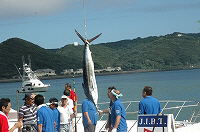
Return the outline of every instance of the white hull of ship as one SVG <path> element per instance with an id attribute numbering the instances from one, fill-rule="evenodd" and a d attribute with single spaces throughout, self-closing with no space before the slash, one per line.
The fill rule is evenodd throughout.
<path id="1" fill-rule="evenodd" d="M 32 92 L 30 93 L 37 92 L 46 92 L 50 86 L 50 85 L 47 84 L 42 87 L 34 87 L 26 88 L 22 88 L 18 91 L 21 93 L 28 93 Z"/>

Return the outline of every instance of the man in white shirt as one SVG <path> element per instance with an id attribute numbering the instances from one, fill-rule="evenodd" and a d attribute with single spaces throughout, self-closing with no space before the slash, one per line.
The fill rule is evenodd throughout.
<path id="1" fill-rule="evenodd" d="M 71 106 L 67 104 L 69 103 L 67 103 L 68 101 L 68 97 L 65 95 L 64 94 L 61 98 L 61 106 L 58 106 L 58 109 L 60 113 L 60 132 L 72 132 L 72 118 L 75 117 L 75 114 L 74 114 Z"/>
<path id="2" fill-rule="evenodd" d="M 73 109 L 74 108 L 74 104 L 72 99 L 68 98 L 70 97 L 70 91 L 68 90 L 64 90 L 63 94 L 67 96 L 67 101 L 68 99 L 67 104 L 68 105 Z M 62 104 L 61 100 L 58 104 L 58 106 L 61 106 Z"/>

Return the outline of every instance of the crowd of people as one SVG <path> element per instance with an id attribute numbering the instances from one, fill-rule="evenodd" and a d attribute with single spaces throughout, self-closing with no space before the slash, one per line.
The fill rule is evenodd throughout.
<path id="1" fill-rule="evenodd" d="M 39 94 L 36 95 L 32 93 L 26 93 L 23 99 L 24 103 L 20 108 L 18 114 L 19 121 L 15 123 L 13 127 L 9 129 L 8 118 L 8 114 L 11 108 L 11 102 L 9 98 L 0 98 L 0 132 L 11 132 L 18 128 L 22 132 L 32 131 L 43 132 L 74 132 L 74 128 L 75 122 L 74 120 L 77 114 L 77 104 L 78 98 L 76 94 L 72 89 L 70 84 L 66 83 L 63 94 L 59 100 L 55 98 L 50 98 L 48 103 L 45 104 L 45 99 L 43 95 Z M 83 132 L 95 132 L 96 127 L 98 118 L 100 116 L 103 114 L 108 114 L 108 118 L 107 123 L 105 127 L 108 132 L 127 132 L 128 129 L 126 121 L 126 112 L 124 107 L 121 101 L 120 102 L 120 97 L 123 96 L 122 93 L 113 86 L 108 88 L 108 92 L 107 94 L 110 101 L 109 107 L 105 110 L 98 110 L 93 102 L 86 97 L 82 103 L 82 121 L 84 129 Z M 157 114 L 161 113 L 161 108 L 160 103 L 157 99 L 152 97 L 153 89 L 149 86 L 145 86 L 142 91 L 142 95 L 144 99 L 140 101 L 139 106 L 139 114 Z"/>

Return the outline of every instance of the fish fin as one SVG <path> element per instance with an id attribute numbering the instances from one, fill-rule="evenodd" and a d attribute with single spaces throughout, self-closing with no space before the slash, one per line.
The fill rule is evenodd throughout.
<path id="1" fill-rule="evenodd" d="M 76 33 L 83 42 L 86 43 L 86 39 L 81 36 L 77 31 L 76 29 L 75 31 Z"/>
<path id="2" fill-rule="evenodd" d="M 77 30 L 74 31 L 76 32 L 77 35 L 79 36 L 80 39 L 85 43 L 88 43 L 88 44 L 100 36 L 102 33 L 98 34 L 98 35 L 88 40 L 87 40 L 81 36 L 77 31 Z M 89 42 L 89 43 L 88 42 Z"/>
<path id="3" fill-rule="evenodd" d="M 87 41 L 90 43 L 91 42 L 100 36 L 102 33 L 98 34 L 98 35 L 94 37 Z"/>

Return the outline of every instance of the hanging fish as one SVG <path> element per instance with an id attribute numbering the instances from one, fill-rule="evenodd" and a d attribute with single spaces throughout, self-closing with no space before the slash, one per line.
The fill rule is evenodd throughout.
<path id="1" fill-rule="evenodd" d="M 100 36 L 103 33 L 101 33 L 94 37 L 88 40 L 84 38 L 75 30 L 76 33 L 83 42 L 84 42 L 85 46 L 83 54 L 84 54 L 83 61 L 83 81 L 84 81 L 82 85 L 83 86 L 84 92 L 87 98 L 91 100 L 94 104 L 96 107 L 97 109 L 98 95 L 98 90 L 97 86 L 96 81 L 94 70 L 94 61 L 93 63 L 91 52 L 89 48 L 90 42 L 91 42 Z"/>

